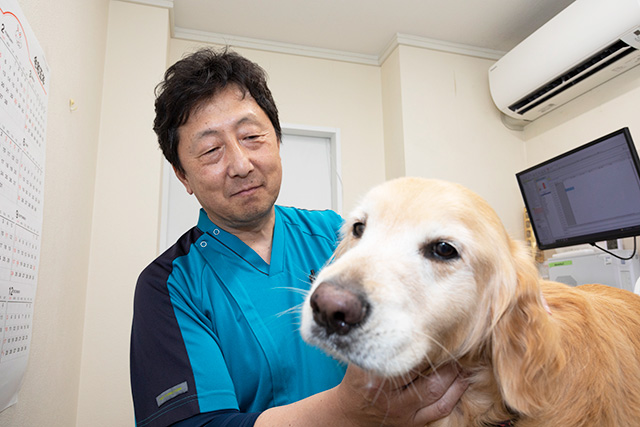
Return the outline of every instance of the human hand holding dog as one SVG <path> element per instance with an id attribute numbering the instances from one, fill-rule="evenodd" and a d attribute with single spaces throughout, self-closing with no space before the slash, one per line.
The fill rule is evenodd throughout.
<path id="1" fill-rule="evenodd" d="M 345 416 L 353 426 L 363 427 L 367 426 L 408 427 L 416 426 L 423 427 L 427 424 L 447 416 L 453 409 L 468 386 L 457 365 L 448 364 L 427 375 L 419 375 L 415 378 L 402 377 L 398 378 L 379 378 L 353 365 L 349 365 L 345 377 L 336 390 L 339 396 L 340 406 Z"/>
<path id="2" fill-rule="evenodd" d="M 423 427 L 428 423 L 444 418 L 451 412 L 468 386 L 456 364 L 449 364 L 441 367 L 435 372 L 415 378 L 380 378 L 353 365 L 348 366 L 346 375 L 338 386 L 289 405 L 271 408 L 262 413 L 256 422 L 255 427 L 289 426 L 294 427 Z"/>

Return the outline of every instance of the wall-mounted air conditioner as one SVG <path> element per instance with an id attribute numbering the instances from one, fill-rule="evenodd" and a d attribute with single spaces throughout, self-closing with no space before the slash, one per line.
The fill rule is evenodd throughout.
<path id="1" fill-rule="evenodd" d="M 489 70 L 490 91 L 496 106 L 508 117 L 522 121 L 532 121 L 606 81 L 640 64 L 640 0 L 577 0 L 570 5 L 500 59 Z"/>

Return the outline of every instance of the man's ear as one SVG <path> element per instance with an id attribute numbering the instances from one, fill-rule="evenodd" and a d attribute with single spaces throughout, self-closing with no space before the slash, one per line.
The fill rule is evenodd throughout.
<path id="1" fill-rule="evenodd" d="M 193 192 L 189 183 L 189 181 L 185 173 L 181 171 L 174 166 L 172 164 L 172 167 L 176 176 L 184 186 L 188 194 L 192 195 L 194 193 Z"/>

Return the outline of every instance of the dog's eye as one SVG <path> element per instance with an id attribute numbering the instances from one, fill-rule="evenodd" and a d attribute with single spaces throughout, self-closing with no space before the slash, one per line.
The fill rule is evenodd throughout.
<path id="1" fill-rule="evenodd" d="M 425 256 L 430 257 L 434 257 L 443 260 L 450 260 L 458 257 L 459 256 L 458 252 L 454 246 L 447 242 L 439 241 L 427 245 L 423 252 Z"/>
<path id="2" fill-rule="evenodd" d="M 365 228 L 365 224 L 362 222 L 356 222 L 355 224 L 354 222 L 352 229 L 352 233 L 354 237 L 359 238 L 363 235 Z"/>

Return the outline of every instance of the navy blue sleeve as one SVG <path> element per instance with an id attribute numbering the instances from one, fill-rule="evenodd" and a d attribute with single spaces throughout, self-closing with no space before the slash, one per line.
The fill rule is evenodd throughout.
<path id="1" fill-rule="evenodd" d="M 174 246 L 159 257 L 141 273 L 135 291 L 130 353 L 131 386 L 137 427 L 164 427 L 179 420 L 190 417 L 201 412 L 197 398 L 195 383 L 190 362 L 174 312 L 166 282 L 171 272 L 173 259 L 188 252 L 191 243 L 203 233 L 195 228 L 183 236 Z"/>
<path id="2" fill-rule="evenodd" d="M 261 413 L 240 413 L 239 411 L 231 410 L 224 410 L 220 411 L 202 413 L 172 425 L 172 427 L 253 427 L 257 419 Z"/>

